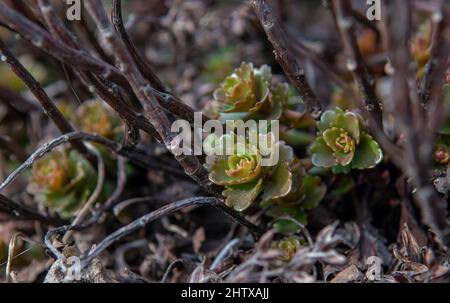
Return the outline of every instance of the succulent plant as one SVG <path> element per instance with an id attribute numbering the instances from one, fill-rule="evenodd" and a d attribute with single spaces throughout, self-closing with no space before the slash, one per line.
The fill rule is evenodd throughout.
<path id="1" fill-rule="evenodd" d="M 113 109 L 100 100 L 86 101 L 80 106 L 78 108 L 76 112 L 76 122 L 83 131 L 100 135 L 109 139 L 118 141 L 121 140 L 123 132 L 123 125 L 119 116 L 115 113 Z"/>
<path id="2" fill-rule="evenodd" d="M 447 145 L 443 144 L 438 144 L 434 151 L 434 158 L 437 163 L 444 165 L 446 165 L 450 163 L 450 149 Z"/>
<path id="3" fill-rule="evenodd" d="M 448 135 L 439 134 L 436 141 L 433 152 L 434 161 L 439 165 L 446 166 L 450 164 L 450 140 L 448 136 Z"/>
<path id="4" fill-rule="evenodd" d="M 96 185 L 96 175 L 91 165 L 77 152 L 73 150 L 66 149 L 62 150 L 55 150 L 45 156 L 34 163 L 32 170 L 31 182 L 28 190 L 34 195 L 37 202 L 41 203 L 60 214 L 64 218 L 68 218 L 72 216 L 88 198 L 93 191 Z"/>
<path id="5" fill-rule="evenodd" d="M 335 110 L 329 110 L 323 113 L 320 120 L 317 125 L 319 131 L 316 139 L 310 149 L 313 165 L 326 168 L 332 168 L 334 173 L 347 173 L 352 169 L 367 169 L 375 167 L 383 159 L 383 154 L 378 144 L 367 132 L 361 118 L 358 114 L 348 111 L 344 111 L 337 107 Z"/>
<path id="6" fill-rule="evenodd" d="M 272 86 L 272 76 L 270 66 L 264 65 L 259 68 L 254 68 L 252 63 L 247 63 L 243 62 L 239 68 L 235 69 L 234 73 L 227 77 L 218 89 L 214 93 L 214 99 L 219 105 L 219 112 L 221 120 L 248 119 L 279 119 L 288 101 L 288 90 L 289 86 L 285 83 L 282 83 Z"/>
<path id="7" fill-rule="evenodd" d="M 272 166 L 262 166 L 262 156 L 267 151 L 262 152 L 257 145 L 251 144 L 248 139 L 240 137 L 232 133 L 224 135 L 219 138 L 214 138 L 214 143 L 210 146 L 214 146 L 215 150 L 229 151 L 229 153 L 216 154 L 207 156 L 207 168 L 209 171 L 209 178 L 213 183 L 226 187 L 222 194 L 226 198 L 225 202 L 228 206 L 240 211 L 245 211 L 259 196 L 263 200 L 269 200 L 286 196 L 291 191 L 292 185 L 292 174 L 289 169 L 293 159 L 293 152 L 291 148 L 280 141 L 275 141 L 274 133 L 262 134 L 259 135 L 259 142 L 263 141 L 269 143 L 265 145 L 273 151 L 278 150 L 278 162 Z M 246 148 L 243 153 L 238 150 L 244 147 Z"/>
<path id="8" fill-rule="evenodd" d="M 275 242 L 272 246 L 274 248 L 280 250 L 282 254 L 280 258 L 282 261 L 287 262 L 291 261 L 294 256 L 301 246 L 301 243 L 298 237 L 292 236 L 288 236 L 290 237 L 285 237 L 285 238 Z"/>

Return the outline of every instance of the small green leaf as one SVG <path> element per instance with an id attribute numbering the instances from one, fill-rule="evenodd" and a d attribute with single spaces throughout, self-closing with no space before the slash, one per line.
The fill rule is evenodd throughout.
<path id="1" fill-rule="evenodd" d="M 316 141 L 312 146 L 310 150 L 312 154 L 312 162 L 315 166 L 328 168 L 333 166 L 337 164 L 336 160 L 333 155 L 333 151 L 328 147 L 323 138 L 324 137 L 319 137 Z"/>
<path id="2" fill-rule="evenodd" d="M 381 149 L 376 141 L 368 134 L 361 135 L 361 141 L 357 149 L 352 163 L 352 167 L 358 169 L 367 169 L 375 167 L 379 163 L 380 163 L 383 158 L 383 154 Z"/>
<path id="3" fill-rule="evenodd" d="M 344 113 L 346 114 L 341 114 L 336 116 L 336 121 L 335 126 L 343 129 L 355 140 L 356 144 L 359 144 L 360 134 L 359 120 L 355 113 L 349 112 Z"/>
<path id="4" fill-rule="evenodd" d="M 226 197 L 225 201 L 226 205 L 233 208 L 237 211 L 243 211 L 249 207 L 255 200 L 262 190 L 262 185 L 263 183 L 262 178 L 249 183 L 229 186 L 222 193 L 224 197 Z"/>

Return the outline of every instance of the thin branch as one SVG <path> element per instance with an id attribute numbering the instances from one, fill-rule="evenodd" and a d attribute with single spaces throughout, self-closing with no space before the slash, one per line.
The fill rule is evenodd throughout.
<path id="1" fill-rule="evenodd" d="M 368 28 L 374 32 L 376 36 L 376 42 L 379 43 L 381 42 L 381 34 L 378 28 L 375 23 L 371 22 L 365 15 L 358 11 L 354 9 L 353 8 L 350 12 L 352 17 L 358 22 L 364 26 Z"/>
<path id="2" fill-rule="evenodd" d="M 65 134 L 48 142 L 40 147 L 28 157 L 28 159 L 23 163 L 0 184 L 0 192 L 4 190 L 9 185 L 21 174 L 27 169 L 31 167 L 33 163 L 55 148 L 61 145 L 74 140 L 82 140 L 94 142 L 102 145 L 121 156 L 128 158 L 136 164 L 147 168 L 164 170 L 180 177 L 186 177 L 183 173 L 169 166 L 165 165 L 159 166 L 153 159 L 149 159 L 148 155 L 144 155 L 137 151 L 134 147 L 124 146 L 103 137 L 93 134 L 89 134 L 81 132 L 73 132 L 71 133 Z"/>
<path id="3" fill-rule="evenodd" d="M 430 59 L 425 68 L 425 73 L 423 78 L 419 85 L 419 96 L 422 107 L 429 113 L 430 129 L 432 132 L 436 132 L 441 123 L 447 116 L 445 111 L 442 111 L 443 103 L 441 98 L 442 94 L 442 87 L 445 81 L 449 58 L 450 50 L 450 3 L 444 0 L 441 6 L 434 14 L 432 18 L 434 25 L 434 30 L 433 34 Z"/>
<path id="4" fill-rule="evenodd" d="M 347 68 L 351 71 L 363 97 L 364 109 L 371 114 L 381 130 L 383 128 L 382 117 L 382 112 L 376 92 L 375 81 L 372 75 L 370 75 L 358 45 L 355 30 L 354 22 L 352 19 L 352 9 L 350 1 L 346 0 L 333 0 L 334 11 L 336 15 L 336 22 L 340 32 L 344 45 L 345 51 L 348 57 Z"/>
<path id="5" fill-rule="evenodd" d="M 0 149 L 3 149 L 7 151 L 11 154 L 15 156 L 18 160 L 22 161 L 26 160 L 27 156 L 24 151 L 17 143 L 13 141 L 8 137 L 4 136 L 0 136 Z"/>
<path id="6" fill-rule="evenodd" d="M 440 83 L 442 81 L 438 81 L 442 74 L 446 69 L 448 61 L 448 57 L 449 51 L 447 42 L 445 38 L 446 28 L 448 25 L 448 14 L 444 11 L 445 3 L 443 3 L 440 9 L 434 13 L 432 18 L 434 25 L 434 29 L 432 37 L 431 53 L 430 58 L 425 68 L 425 72 L 422 80 L 419 86 L 419 95 L 422 107 L 423 106 L 426 110 L 431 97 L 431 86 L 436 82 Z"/>
<path id="7" fill-rule="evenodd" d="M 108 88 L 108 80 L 100 80 L 94 75 L 75 67 L 76 73 L 91 91 L 97 95 L 115 110 L 124 121 L 129 125 L 135 125 L 158 139 L 159 137 L 151 124 L 145 119 L 137 115 L 123 100 L 115 88 L 112 83 Z M 48 0 L 38 0 L 39 6 L 46 23 L 52 33 L 61 39 L 64 43 L 73 48 L 77 48 L 78 46 L 77 40 L 65 26 L 61 19 L 56 15 L 51 4 Z"/>
<path id="8" fill-rule="evenodd" d="M 101 34 L 113 51 L 124 75 L 129 79 L 132 89 L 144 108 L 144 115 L 151 123 L 162 139 L 169 151 L 171 152 L 174 136 L 171 130 L 171 124 L 155 96 L 154 89 L 144 78 L 136 66 L 132 57 L 122 40 L 116 34 L 107 16 L 103 6 L 100 0 L 88 0 L 85 3 L 87 9 L 97 25 Z M 217 196 L 221 196 L 220 191 L 220 187 L 209 181 L 207 171 L 201 164 L 195 155 L 180 155 L 175 157 L 185 169 L 185 173 L 192 178 L 204 188 L 208 192 Z"/>
<path id="9" fill-rule="evenodd" d="M 10 28 L 17 32 L 25 38 L 33 43 L 37 47 L 57 58 L 70 66 L 76 64 L 78 68 L 93 72 L 100 75 L 104 75 L 109 79 L 118 83 L 119 83 L 125 87 L 129 84 L 118 69 L 104 62 L 90 56 L 86 52 L 71 48 L 56 38 L 52 37 L 52 35 L 38 25 L 34 23 L 17 12 L 8 7 L 4 2 L 0 1 L 0 19 Z"/>
<path id="10" fill-rule="evenodd" d="M 290 46 L 294 52 L 300 55 L 310 59 L 315 65 L 337 85 L 343 89 L 354 97 L 355 97 L 353 91 L 350 87 L 347 82 L 344 81 L 342 77 L 337 70 L 324 61 L 316 51 L 309 46 L 298 39 L 297 39 L 288 31 L 286 31 L 286 35 L 291 42 L 292 42 Z"/>
<path id="11" fill-rule="evenodd" d="M 171 203 L 145 215 L 137 219 L 131 223 L 115 231 L 104 239 L 84 258 L 82 258 L 82 268 L 86 267 L 92 260 L 98 256 L 111 245 L 126 236 L 144 227 L 155 220 L 173 213 L 187 207 L 194 206 L 213 205 L 221 202 L 215 198 L 209 197 L 197 197 L 183 200 Z"/>
<path id="12" fill-rule="evenodd" d="M 113 25 L 128 49 L 135 62 L 137 67 L 142 74 L 152 85 L 156 90 L 163 91 L 167 91 L 164 85 L 156 75 L 150 65 L 144 60 L 142 58 L 131 40 L 128 35 L 124 26 L 123 21 L 121 7 L 121 0 L 113 0 L 112 5 L 113 9 L 112 10 L 111 18 Z"/>
<path id="13" fill-rule="evenodd" d="M 105 181 L 105 164 L 101 154 L 94 146 L 89 144 L 88 147 L 92 150 L 95 155 L 97 159 L 97 182 L 96 186 L 94 190 L 89 197 L 86 202 L 84 202 L 82 207 L 77 213 L 75 218 L 71 224 L 74 225 L 78 225 L 85 220 L 85 219 L 92 210 L 93 206 L 101 194 L 102 192 Z M 71 236 L 71 232 L 69 232 L 64 235 L 63 239 L 63 243 L 67 243 Z"/>
<path id="14" fill-rule="evenodd" d="M 21 113 L 25 113 L 38 111 L 42 110 L 40 106 L 32 101 L 24 97 L 20 94 L 0 84 L 0 100 L 10 106 L 16 110 Z"/>
<path id="15" fill-rule="evenodd" d="M 79 50 L 79 44 L 74 47 L 70 47 L 67 43 L 67 39 L 64 43 L 55 38 L 38 25 L 16 12 L 0 1 L 0 18 L 8 28 L 18 33 L 43 51 L 57 58 L 68 66 L 73 66 L 79 70 L 90 72 L 96 75 L 100 75 L 104 78 L 118 84 L 130 93 L 132 93 L 128 80 L 120 70 L 106 62 L 100 60 L 91 56 L 85 50 Z M 158 100 L 165 109 L 172 112 L 180 118 L 192 122 L 194 121 L 194 111 L 180 100 L 168 92 L 161 92 L 152 87 L 150 88 L 156 96 Z M 53 22 L 58 18 L 53 12 L 51 20 Z M 43 9 L 49 9 L 44 3 Z M 58 31 L 59 34 L 68 31 Z M 60 21 L 58 25 L 63 25 Z M 203 120 L 207 120 L 206 116 Z"/>
<path id="16" fill-rule="evenodd" d="M 223 261 L 230 253 L 234 248 L 240 244 L 240 239 L 236 238 L 234 239 L 233 239 L 226 245 L 222 249 L 218 254 L 212 263 L 209 268 L 209 270 L 214 271 L 218 268 Z"/>
<path id="17" fill-rule="evenodd" d="M 50 217 L 40 213 L 40 212 L 22 204 L 14 201 L 8 198 L 1 194 L 0 195 L 0 211 L 14 216 L 20 219 L 31 220 L 35 220 L 44 223 L 48 225 L 54 225 L 62 223 L 60 219 Z"/>
<path id="18" fill-rule="evenodd" d="M 41 85 L 14 56 L 8 49 L 4 43 L 0 39 L 0 51 L 2 54 L 2 58 L 10 67 L 13 72 L 20 78 L 33 94 L 40 103 L 45 113 L 56 125 L 61 133 L 66 133 L 73 132 L 74 128 L 70 124 L 65 118 L 43 89 Z M 75 141 L 71 143 L 75 149 L 85 156 L 89 156 L 90 154 L 86 147 L 81 142 Z"/>
<path id="19" fill-rule="evenodd" d="M 194 117 L 192 113 L 192 109 L 178 98 L 172 94 L 155 73 L 152 68 L 142 57 L 137 50 L 127 33 L 124 25 L 121 10 L 121 0 L 113 0 L 113 8 L 111 18 L 113 25 L 124 43 L 130 54 L 133 58 L 137 68 L 144 77 L 150 84 L 157 99 L 160 103 L 162 107 L 175 115 L 188 121 L 194 124 Z M 209 120 L 209 118 L 202 115 L 203 122 Z"/>
<path id="20" fill-rule="evenodd" d="M 291 52 L 284 33 L 272 11 L 271 7 L 263 0 L 251 0 L 250 2 L 259 20 L 259 21 L 274 49 L 275 58 L 283 69 L 291 84 L 295 87 L 305 104 L 307 111 L 311 113 L 314 118 L 319 117 L 322 111 L 321 105 L 318 99 L 307 80 L 304 71 L 299 64 Z"/>
<path id="21" fill-rule="evenodd" d="M 408 82 L 409 68 L 409 55 L 407 47 L 410 36 L 410 32 L 411 12 L 409 6 L 402 0 L 396 0 L 394 7 L 396 14 L 391 25 L 391 35 L 390 39 L 392 64 L 395 70 L 392 86 L 392 95 L 395 105 L 395 109 L 398 114 L 396 118 L 397 126 L 398 131 L 404 134 L 405 138 L 405 146 L 404 173 L 411 179 L 415 189 L 414 197 L 421 212 L 422 222 L 427 225 L 436 232 L 445 243 L 449 243 L 450 239 L 450 226 L 447 217 L 446 203 L 436 192 L 430 182 L 429 173 L 428 169 L 432 147 L 427 140 L 422 139 L 422 135 L 423 130 L 414 126 L 424 121 L 414 121 L 412 111 L 413 107 L 411 100 L 410 86 Z"/>

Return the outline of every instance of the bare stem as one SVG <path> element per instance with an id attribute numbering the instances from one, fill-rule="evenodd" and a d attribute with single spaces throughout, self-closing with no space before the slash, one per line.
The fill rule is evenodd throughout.
<path id="1" fill-rule="evenodd" d="M 358 45 L 355 30 L 354 22 L 352 19 L 352 9 L 350 1 L 346 0 L 333 0 L 334 10 L 336 14 L 336 22 L 340 31 L 348 61 L 347 64 L 347 68 L 351 71 L 363 97 L 363 102 L 365 110 L 371 114 L 381 130 L 383 128 L 382 117 L 382 112 L 376 92 L 375 81 L 372 75 L 370 75 Z"/>
<path id="2" fill-rule="evenodd" d="M 306 78 L 304 71 L 299 64 L 291 52 L 286 39 L 285 34 L 275 17 L 270 6 L 263 0 L 251 0 L 250 2 L 266 34 L 274 49 L 275 58 L 281 66 L 291 83 L 296 89 L 303 100 L 305 104 L 307 111 L 311 113 L 314 118 L 319 117 L 322 111 L 321 105 L 317 97 L 313 91 Z"/>
<path id="3" fill-rule="evenodd" d="M 62 134 L 72 132 L 74 129 L 65 118 L 43 89 L 41 85 L 14 56 L 8 49 L 4 43 L 0 39 L 0 51 L 2 54 L 2 59 L 9 65 L 11 69 L 26 85 L 40 103 L 46 115 L 53 121 Z M 72 144 L 74 148 L 84 155 L 90 155 L 90 154 L 86 147 L 81 142 L 75 141 Z"/>

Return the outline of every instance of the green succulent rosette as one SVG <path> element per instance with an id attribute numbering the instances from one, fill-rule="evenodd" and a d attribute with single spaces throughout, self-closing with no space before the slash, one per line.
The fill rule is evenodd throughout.
<path id="1" fill-rule="evenodd" d="M 215 102 L 219 105 L 218 108 L 220 119 L 224 121 L 226 120 L 267 119 L 279 119 L 283 113 L 283 109 L 287 106 L 288 98 L 288 86 L 285 82 L 272 87 L 272 76 L 270 66 L 264 65 L 259 68 L 254 68 L 252 63 L 247 63 L 243 62 L 239 68 L 235 69 L 234 73 L 227 77 L 218 89 L 214 93 Z"/>
<path id="2" fill-rule="evenodd" d="M 373 168 L 382 161 L 383 155 L 382 150 L 378 144 L 366 131 L 362 120 L 358 114 L 348 111 L 344 111 L 337 107 L 335 110 L 329 110 L 323 113 L 319 122 L 317 122 L 318 134 L 316 139 L 310 149 L 312 156 L 312 164 L 318 167 L 331 168 L 334 173 L 347 173 L 354 168 L 360 170 Z"/>
<path id="3" fill-rule="evenodd" d="M 294 256 L 301 247 L 301 243 L 299 238 L 294 236 L 291 236 L 284 238 L 273 243 L 272 247 L 280 251 L 282 255 L 281 255 L 280 259 L 285 262 L 287 262 L 291 261 Z"/>
<path id="4" fill-rule="evenodd" d="M 446 135 L 438 135 L 437 140 L 436 140 L 433 152 L 433 157 L 436 164 L 440 166 L 448 167 L 450 164 L 450 138 Z"/>
<path id="5" fill-rule="evenodd" d="M 94 133 L 115 141 L 121 141 L 123 134 L 123 124 L 119 116 L 115 113 L 113 109 L 100 100 L 86 101 L 77 108 L 75 120 L 76 124 L 84 131 L 88 133 Z"/>
<path id="6" fill-rule="evenodd" d="M 34 195 L 36 201 L 46 206 L 60 214 L 64 218 L 71 218 L 75 213 L 88 198 L 95 189 L 97 177 L 93 168 L 87 160 L 77 152 L 73 150 L 65 149 L 63 150 L 54 150 L 43 158 L 35 162 L 32 168 L 31 182 L 28 190 Z"/>
<path id="7" fill-rule="evenodd" d="M 264 144 L 255 144 L 246 138 L 243 138 L 234 134 L 227 134 L 218 138 L 212 135 L 208 138 L 212 138 L 215 154 L 208 156 L 206 160 L 210 182 L 226 187 L 222 194 L 225 198 L 226 205 L 233 208 L 238 211 L 244 211 L 259 197 L 263 200 L 269 200 L 284 197 L 291 191 L 292 185 L 292 175 L 289 169 L 289 166 L 293 158 L 293 152 L 291 148 L 280 141 L 276 141 L 273 133 L 258 134 L 258 142 L 264 142 Z M 273 166 L 263 166 L 263 155 L 274 155 L 278 153 L 278 159 Z M 261 149 L 260 145 L 265 147 Z"/>

